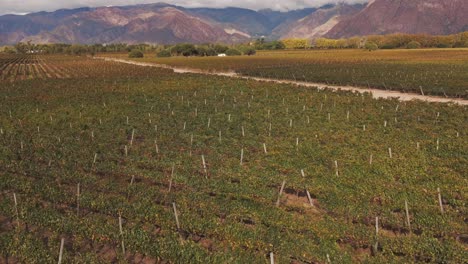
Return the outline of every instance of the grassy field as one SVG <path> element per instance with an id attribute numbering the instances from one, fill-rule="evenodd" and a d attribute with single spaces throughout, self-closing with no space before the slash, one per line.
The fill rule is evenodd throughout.
<path id="1" fill-rule="evenodd" d="M 431 95 L 468 98 L 468 49 L 435 49 L 433 50 L 382 50 L 371 52 L 360 50 L 323 50 L 259 52 L 256 56 L 230 57 L 201 57 L 185 58 L 181 57 L 165 58 L 156 58 L 154 54 L 146 54 L 146 58 L 135 60 L 165 64 L 173 66 L 197 68 L 207 70 L 234 71 L 243 75 L 281 79 L 367 87 L 417 93 Z M 101 54 L 101 56 L 112 56 L 126 58 L 128 54 Z"/>
<path id="2" fill-rule="evenodd" d="M 168 70 L 112 63 L 82 58 L 40 56 L 40 60 L 62 69 L 73 68 L 71 76 L 1 82 L 0 146 L 0 263 L 57 263 L 62 237 L 64 242 L 62 263 L 269 263 L 271 255 L 277 263 L 463 263 L 467 258 L 467 173 L 468 156 L 466 108 L 462 106 L 372 99 L 370 95 L 342 92 L 322 91 L 294 86 L 191 74 L 177 75 Z"/>

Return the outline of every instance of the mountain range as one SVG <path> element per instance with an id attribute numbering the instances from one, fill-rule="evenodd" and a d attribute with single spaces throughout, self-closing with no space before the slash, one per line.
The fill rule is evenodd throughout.
<path id="1" fill-rule="evenodd" d="M 0 45 L 13 44 L 22 41 L 31 41 L 35 43 L 80 43 L 84 44 L 103 43 L 147 43 L 170 44 L 183 42 L 198 43 L 216 42 L 227 43 L 238 43 L 261 37 L 269 39 L 300 38 L 314 39 L 320 37 L 338 38 L 376 34 L 405 33 L 421 33 L 444 35 L 468 31 L 468 0 L 371 0 L 366 4 L 330 4 L 317 8 L 310 8 L 285 12 L 275 11 L 270 9 L 257 11 L 233 7 L 216 9 L 212 8 L 186 8 L 164 3 L 124 6 L 69 9 L 64 9 L 51 12 L 41 12 L 24 15 L 8 15 L 0 16 Z"/>

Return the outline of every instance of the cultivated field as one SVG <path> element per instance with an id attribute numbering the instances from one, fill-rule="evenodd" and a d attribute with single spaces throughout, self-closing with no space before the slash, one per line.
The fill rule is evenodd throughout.
<path id="1" fill-rule="evenodd" d="M 89 58 L 76 56 L 65 56 L 55 55 L 51 56 L 37 55 L 10 55 L 0 54 L 0 83 L 5 82 L 11 82 L 35 79 L 66 79 L 73 78 L 77 79 L 93 77 L 109 77 L 125 75 L 128 68 L 117 63 L 100 61 L 93 61 Z M 149 72 L 139 71 L 131 76 L 148 74 Z M 95 68 L 99 69 L 97 72 Z"/>
<path id="2" fill-rule="evenodd" d="M 167 58 L 156 58 L 154 54 L 146 54 L 146 58 L 133 60 L 165 64 L 178 67 L 187 67 L 214 71 L 233 71 L 243 75 L 270 78 L 325 83 L 339 85 L 346 85 L 375 88 L 442 96 L 468 98 L 468 49 L 437 49 L 435 50 L 382 50 L 371 52 L 360 50 L 318 50 L 296 51 L 279 51 L 259 52 L 256 56 L 230 57 L 203 57 L 185 58 L 181 57 Z M 127 54 L 101 54 L 101 56 L 110 56 L 124 58 L 128 57 Z"/>
<path id="3" fill-rule="evenodd" d="M 467 258 L 467 182 L 468 156 L 466 108 L 458 105 L 371 99 L 371 95 L 346 92 L 319 91 L 311 88 L 195 74 L 176 74 L 169 70 L 129 65 L 75 57 L 34 57 L 42 65 L 53 65 L 69 76 L 46 70 L 52 78 L 18 78 L 18 71 L 3 72 L 4 82 L 0 83 L 0 223 L 0 263 L 56 263 L 62 251 L 62 263 L 269 263 L 272 258 L 277 263 L 464 263 Z M 10 57 L 9 61 L 26 60 Z"/>

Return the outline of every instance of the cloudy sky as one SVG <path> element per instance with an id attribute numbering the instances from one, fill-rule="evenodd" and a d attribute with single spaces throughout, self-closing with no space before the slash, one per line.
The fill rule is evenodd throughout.
<path id="1" fill-rule="evenodd" d="M 129 5 L 143 3 L 149 3 L 162 2 L 189 7 L 222 7 L 231 6 L 255 9 L 269 8 L 282 11 L 287 10 L 298 9 L 306 7 L 314 7 L 322 5 L 326 3 L 335 2 L 362 3 L 369 0 L 255 0 L 181 0 L 169 0 L 165 1 L 153 0 L 0 0 L 0 14 L 21 14 L 40 11 L 52 11 L 64 8 L 72 8 L 90 6 L 88 7 L 119 5 Z"/>

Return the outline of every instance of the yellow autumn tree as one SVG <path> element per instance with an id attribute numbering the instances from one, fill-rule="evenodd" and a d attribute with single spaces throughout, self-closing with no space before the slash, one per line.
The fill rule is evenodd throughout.
<path id="1" fill-rule="evenodd" d="M 283 44 L 284 44 L 286 49 L 305 49 L 310 47 L 310 41 L 307 39 L 300 39 L 294 38 L 296 39 L 286 39 L 282 40 Z"/>

